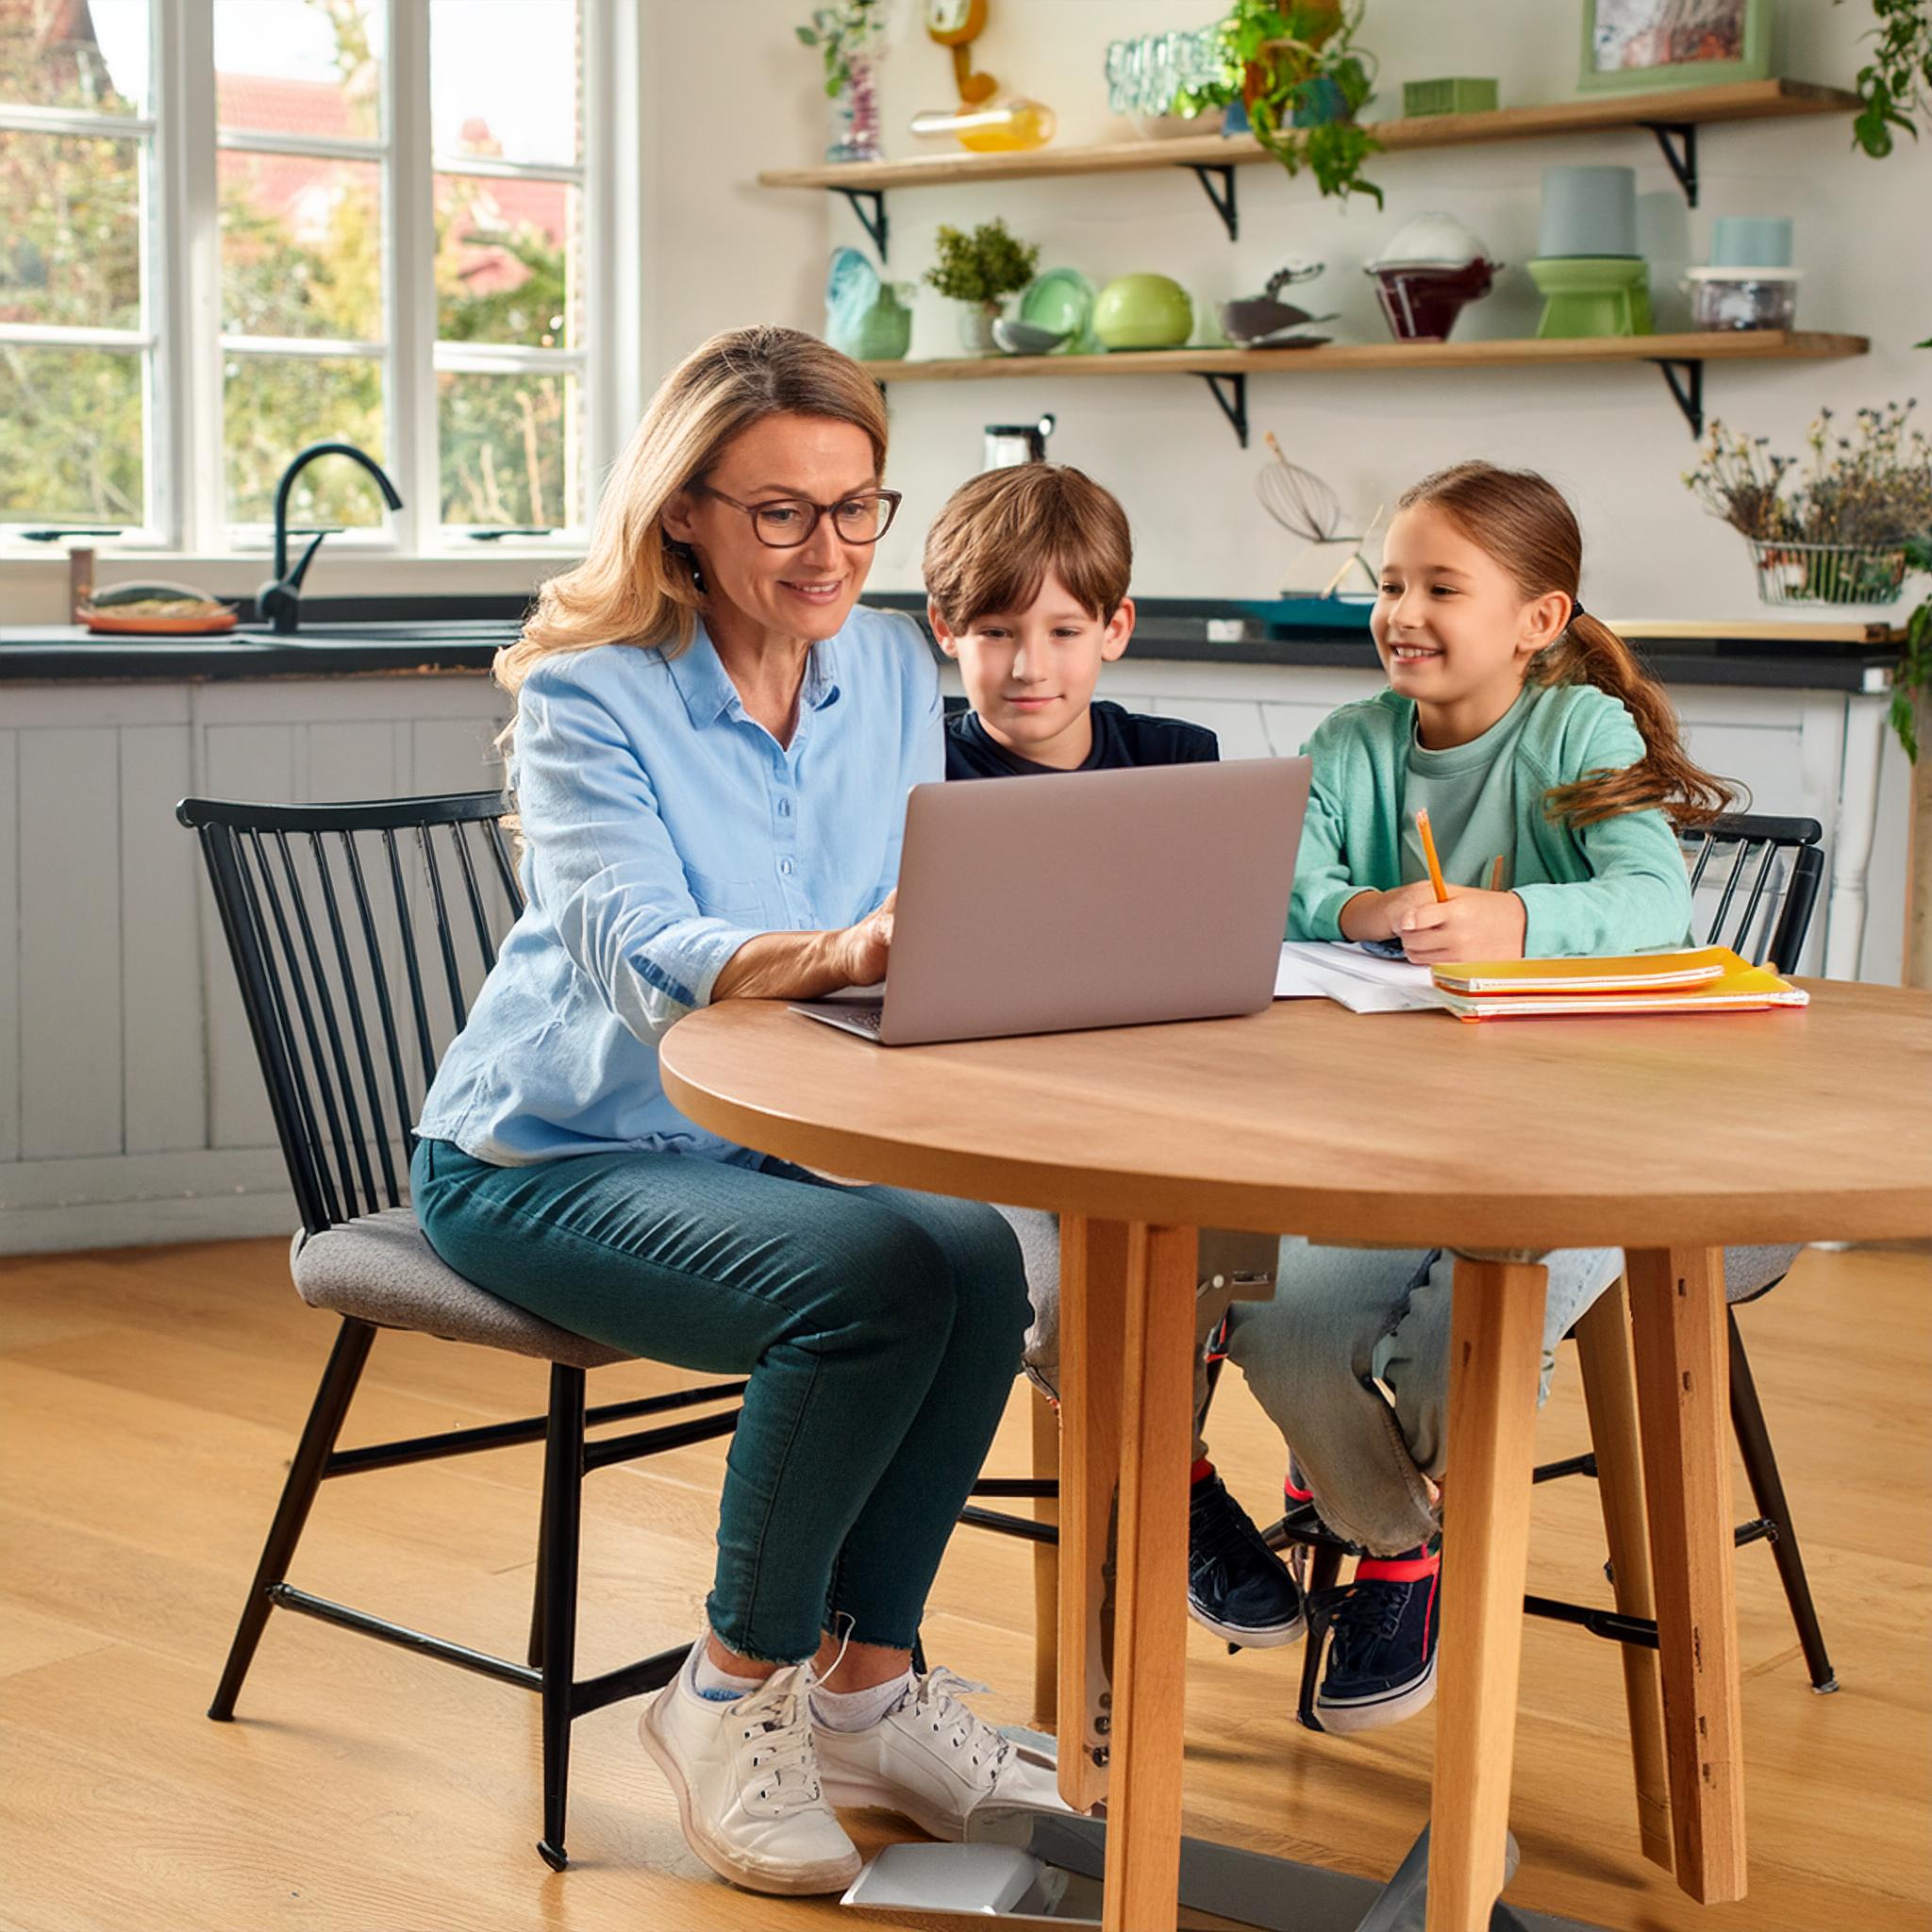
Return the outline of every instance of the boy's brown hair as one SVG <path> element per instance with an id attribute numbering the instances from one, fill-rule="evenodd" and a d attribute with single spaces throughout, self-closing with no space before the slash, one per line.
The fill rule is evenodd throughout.
<path id="1" fill-rule="evenodd" d="M 966 482 L 948 500 L 928 532 L 922 565 L 925 589 L 950 631 L 961 632 L 987 614 L 1017 612 L 1031 605 L 1049 571 L 1056 574 L 1079 605 L 1103 623 L 1109 622 L 1129 591 L 1132 558 L 1131 531 L 1124 509 L 1108 491 L 1073 466 L 1037 462 L 988 471 Z"/>

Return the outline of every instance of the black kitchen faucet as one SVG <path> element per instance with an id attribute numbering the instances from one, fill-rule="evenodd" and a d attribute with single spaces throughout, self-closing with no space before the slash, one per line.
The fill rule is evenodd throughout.
<path id="1" fill-rule="evenodd" d="M 281 475 L 275 498 L 274 576 L 256 593 L 258 618 L 271 623 L 275 632 L 288 635 L 297 630 L 302 580 L 327 530 L 316 532 L 291 573 L 288 565 L 288 502 L 294 479 L 308 462 L 326 455 L 344 455 L 364 468 L 376 482 L 391 510 L 401 508 L 402 500 L 389 475 L 377 462 L 359 448 L 341 441 L 324 441 L 308 444 L 294 457 Z"/>

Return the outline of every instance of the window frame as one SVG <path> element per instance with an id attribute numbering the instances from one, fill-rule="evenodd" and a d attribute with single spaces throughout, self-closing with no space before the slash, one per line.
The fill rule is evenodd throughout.
<path id="1" fill-rule="evenodd" d="M 140 349 L 146 363 L 143 465 L 147 521 L 99 541 L 119 553 L 221 558 L 264 556 L 272 547 L 272 525 L 228 523 L 223 428 L 223 361 L 231 348 L 261 354 L 269 338 L 226 338 L 222 329 L 218 158 L 221 150 L 329 155 L 380 162 L 382 173 L 385 464 L 405 502 L 378 525 L 331 535 L 328 548 L 401 560 L 582 554 L 605 477 L 639 393 L 617 347 L 625 281 L 641 274 L 637 243 L 621 253 L 619 208 L 635 202 L 624 175 L 638 165 L 639 27 L 625 17 L 625 0 L 578 0 L 581 154 L 575 166 L 507 163 L 432 151 L 429 8 L 418 0 L 384 0 L 389 17 L 380 140 L 327 140 L 217 130 L 213 0 L 149 0 L 151 99 L 144 118 L 0 107 L 0 127 L 133 137 L 143 142 L 142 218 L 142 325 L 139 332 L 8 328 L 9 339 L 111 337 L 111 346 Z M 438 344 L 434 269 L 434 177 L 440 173 L 566 180 L 579 189 L 583 341 L 575 350 L 477 343 Z M 567 369 L 578 380 L 580 522 L 540 538 L 474 539 L 469 525 L 441 524 L 436 377 L 446 369 Z M 20 525 L 0 526 L 0 557 L 58 560 L 58 547 L 23 541 Z M 305 339 L 284 345 L 307 357 L 336 345 Z"/>

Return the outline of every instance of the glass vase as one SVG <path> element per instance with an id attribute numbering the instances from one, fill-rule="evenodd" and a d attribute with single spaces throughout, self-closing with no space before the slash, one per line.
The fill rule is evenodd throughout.
<path id="1" fill-rule="evenodd" d="M 881 157 L 881 125 L 877 81 L 878 55 L 856 54 L 846 57 L 846 79 L 832 101 L 831 140 L 826 151 L 826 160 L 836 162 L 878 160 Z"/>

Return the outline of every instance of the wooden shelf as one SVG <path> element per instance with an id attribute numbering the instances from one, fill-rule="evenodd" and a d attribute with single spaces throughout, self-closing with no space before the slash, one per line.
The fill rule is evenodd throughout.
<path id="1" fill-rule="evenodd" d="M 1841 90 L 1789 80 L 1768 80 L 1588 98 L 1467 114 L 1420 117 L 1370 124 L 1367 129 L 1388 152 L 1556 137 L 1607 130 L 1685 130 L 1714 123 L 1853 112 L 1860 106 L 1857 96 Z M 1224 169 L 1272 159 L 1251 135 L 1209 135 L 982 155 L 951 150 L 899 159 L 764 171 L 757 178 L 763 187 L 831 190 L 876 194 L 891 188 L 1128 173 L 1175 167 Z"/>
<path id="2" fill-rule="evenodd" d="M 1050 376 L 1060 378 L 1192 375 L 1207 380 L 1244 447 L 1247 441 L 1245 381 L 1249 375 L 1612 363 L 1652 363 L 1660 366 L 1694 437 L 1703 433 L 1702 374 L 1707 361 L 1834 360 L 1869 353 L 1870 341 L 1863 336 L 1830 332 L 1761 330 L 1693 332 L 1582 339 L 1472 340 L 1463 341 L 1324 345 L 1307 350 L 1202 348 L 1042 356 L 990 356 L 952 359 L 868 361 L 861 365 L 880 385 Z"/>

